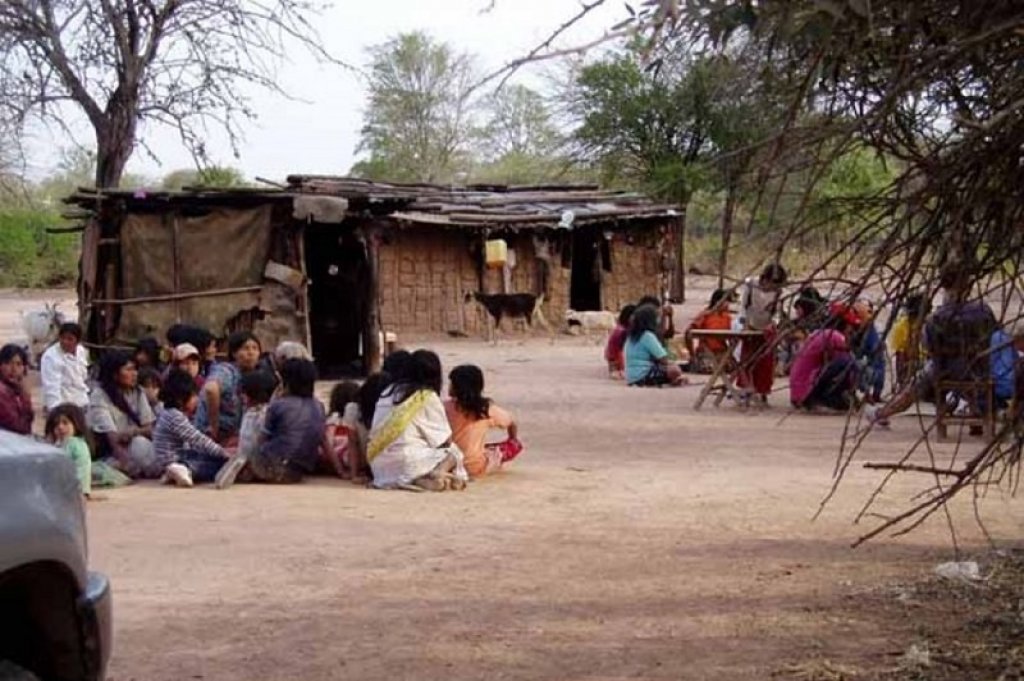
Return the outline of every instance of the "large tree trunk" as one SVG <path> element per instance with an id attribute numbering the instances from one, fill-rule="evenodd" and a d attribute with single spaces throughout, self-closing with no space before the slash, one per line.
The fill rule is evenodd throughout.
<path id="1" fill-rule="evenodd" d="M 725 288 L 724 283 L 728 260 L 728 250 L 730 245 L 733 228 L 733 222 L 735 210 L 736 198 L 736 188 L 731 184 L 727 187 L 725 203 L 722 221 L 721 236 L 721 247 L 718 266 L 718 288 Z"/>
<path id="2" fill-rule="evenodd" d="M 684 203 L 681 209 L 681 214 L 677 217 L 674 225 L 673 238 L 674 255 L 670 294 L 670 298 L 679 303 L 685 302 L 686 287 L 685 280 L 686 271 L 685 258 L 686 216 L 687 207 Z"/>
<path id="3" fill-rule="evenodd" d="M 103 123 L 95 129 L 97 148 L 96 183 L 97 188 L 117 188 L 125 171 L 127 163 L 133 151 L 136 136 L 137 118 L 134 106 L 126 103 L 119 91 L 114 93 L 104 115 Z"/>

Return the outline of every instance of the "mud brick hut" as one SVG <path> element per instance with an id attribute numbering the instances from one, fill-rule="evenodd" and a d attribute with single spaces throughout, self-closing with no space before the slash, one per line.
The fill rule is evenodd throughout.
<path id="1" fill-rule="evenodd" d="M 285 339 L 307 343 L 324 371 L 372 370 L 379 355 L 380 331 L 396 333 L 400 339 L 425 334 L 482 335 L 486 321 L 477 304 L 464 302 L 467 292 L 544 294 L 543 312 L 552 323 L 561 323 L 567 310 L 615 310 L 645 294 L 664 292 L 677 263 L 672 245 L 679 219 L 675 209 L 632 193 L 603 191 L 593 186 L 455 187 L 378 183 L 342 177 L 292 176 L 285 187 L 271 190 L 81 191 L 68 199 L 82 219 L 83 240 L 79 294 L 80 314 L 88 343 L 99 347 L 127 345 L 144 336 L 162 337 L 178 321 L 202 325 L 221 336 L 241 328 L 252 329 L 268 348 Z M 501 239 L 508 247 L 504 266 L 493 268 L 485 262 L 485 242 Z"/>

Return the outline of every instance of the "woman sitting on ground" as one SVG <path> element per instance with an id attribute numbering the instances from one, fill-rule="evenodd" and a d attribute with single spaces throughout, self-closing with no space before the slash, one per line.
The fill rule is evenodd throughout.
<path id="1" fill-rule="evenodd" d="M 259 340 L 249 330 L 232 333 L 228 340 L 229 362 L 221 362 L 214 365 L 207 377 L 200 395 L 200 403 L 195 418 L 195 425 L 220 444 L 231 447 L 237 438 L 243 412 L 239 383 L 244 374 L 256 369 L 260 360 L 261 348 Z"/>
<path id="2" fill-rule="evenodd" d="M 445 402 L 446 413 L 453 432 L 453 441 L 463 453 L 466 472 L 474 479 L 499 470 L 503 464 L 513 459 L 522 452 L 523 447 L 517 437 L 518 427 L 512 416 L 483 395 L 484 375 L 480 368 L 474 365 L 462 365 L 454 368 L 449 375 L 449 391 L 450 399 Z M 486 439 L 491 429 L 507 431 L 507 439 L 499 443 L 487 444 Z"/>
<path id="3" fill-rule="evenodd" d="M 462 451 L 452 444 L 452 432 L 437 390 L 440 361 L 433 352 L 431 361 L 424 361 L 424 350 L 417 359 L 408 354 L 390 363 L 388 375 L 392 383 L 384 389 L 375 407 L 367 454 L 375 487 L 441 491 L 447 489 L 463 489 L 468 476 L 464 468 Z"/>
<path id="4" fill-rule="evenodd" d="M 856 363 L 850 351 L 849 338 L 861 324 L 860 316 L 846 305 L 833 304 L 825 328 L 812 332 L 803 343 L 793 363 L 790 374 L 790 385 L 791 401 L 794 406 L 810 410 L 820 406 L 839 411 L 846 411 L 853 405 L 858 373 Z"/>
<path id="5" fill-rule="evenodd" d="M 668 352 L 658 338 L 659 316 L 657 308 L 648 304 L 639 306 L 633 313 L 630 323 L 630 329 L 625 346 L 626 368 L 626 380 L 628 385 L 640 386 L 682 385 L 686 380 L 680 368 L 670 360 Z"/>
<path id="6" fill-rule="evenodd" d="M 138 371 L 131 355 L 118 351 L 111 351 L 101 359 L 98 384 L 91 390 L 87 418 L 87 425 L 94 435 L 94 441 L 101 458 L 113 458 L 112 464 L 133 479 L 151 479 L 161 477 L 164 468 L 157 463 L 151 438 L 155 416 L 145 393 L 138 385 Z"/>

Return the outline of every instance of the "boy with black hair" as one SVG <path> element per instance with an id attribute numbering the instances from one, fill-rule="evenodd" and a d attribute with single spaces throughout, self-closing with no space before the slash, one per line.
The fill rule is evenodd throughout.
<path id="1" fill-rule="evenodd" d="M 157 464 L 166 467 L 162 481 L 184 487 L 192 487 L 195 482 L 211 482 L 230 456 L 227 452 L 190 422 L 189 416 L 194 413 L 198 403 L 197 390 L 192 376 L 178 369 L 172 369 L 165 380 L 161 394 L 165 408 L 157 418 L 153 433 L 153 445 Z"/>
<path id="2" fill-rule="evenodd" d="M 239 431 L 239 438 L 237 451 L 229 463 L 222 468 L 215 479 L 217 489 L 224 489 L 232 485 L 253 454 L 258 451 L 267 408 L 277 388 L 277 378 L 270 371 L 259 369 L 242 376 L 239 386 L 245 410 Z"/>
<path id="3" fill-rule="evenodd" d="M 315 472 L 319 456 L 330 459 L 334 456 L 326 436 L 326 417 L 323 405 L 312 396 L 317 375 L 315 364 L 308 359 L 288 359 L 280 369 L 284 393 L 272 401 L 267 409 L 259 447 L 249 456 L 249 467 L 256 481 L 275 483 L 299 483 L 305 475 Z"/>
<path id="4" fill-rule="evenodd" d="M 84 408 L 89 402 L 87 381 L 88 375 L 88 353 L 80 343 L 83 333 L 81 326 L 76 323 L 64 323 L 58 329 L 58 340 L 43 353 L 40 364 L 40 374 L 43 392 L 44 410 L 48 411 L 63 403 L 69 403 Z"/>

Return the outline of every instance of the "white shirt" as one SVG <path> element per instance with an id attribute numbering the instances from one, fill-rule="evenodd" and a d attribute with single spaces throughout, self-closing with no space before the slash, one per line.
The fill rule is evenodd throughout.
<path id="1" fill-rule="evenodd" d="M 430 473 L 448 454 L 452 448 L 441 448 L 451 439 L 452 433 L 443 404 L 436 394 L 431 393 L 424 406 L 411 420 L 405 431 L 376 456 L 371 464 L 374 487 L 389 488 L 411 483 L 416 479 Z M 395 408 L 393 390 L 388 388 L 376 404 L 370 438 L 374 438 L 374 433 L 387 422 Z"/>
<path id="2" fill-rule="evenodd" d="M 71 403 L 84 408 L 89 402 L 87 381 L 88 369 L 88 356 L 84 346 L 78 345 L 75 354 L 68 354 L 62 351 L 59 342 L 54 344 L 43 353 L 41 361 L 41 377 L 44 407 L 49 411 L 61 403 Z"/>

